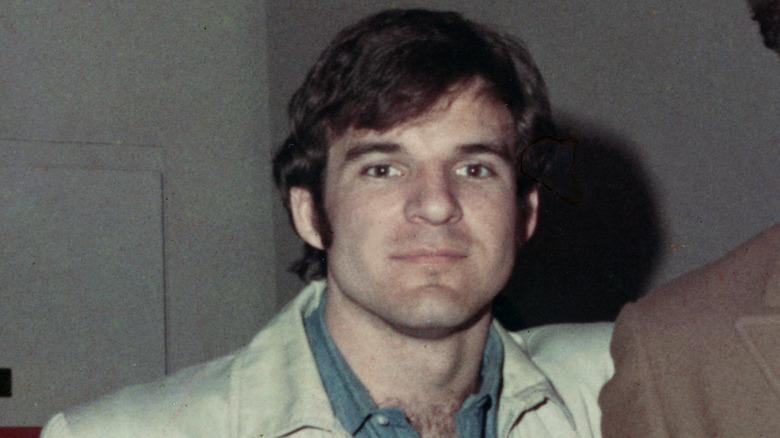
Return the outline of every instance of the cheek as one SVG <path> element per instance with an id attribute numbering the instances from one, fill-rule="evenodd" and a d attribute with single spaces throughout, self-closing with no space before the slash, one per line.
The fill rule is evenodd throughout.
<path id="1" fill-rule="evenodd" d="M 351 241 L 356 243 L 363 239 L 370 238 L 374 229 L 387 221 L 383 216 L 387 214 L 387 207 L 390 203 L 376 192 L 372 193 L 365 190 L 358 190 L 348 191 L 342 190 L 339 194 L 330 196 L 325 205 L 325 209 L 330 222 L 333 238 Z"/>
<path id="2" fill-rule="evenodd" d="M 476 193 L 472 198 L 471 208 L 474 219 L 475 226 L 481 229 L 483 233 L 493 236 L 493 240 L 500 240 L 508 238 L 513 238 L 516 233 L 519 216 L 516 200 L 513 192 L 509 191 L 503 191 L 496 193 Z"/>

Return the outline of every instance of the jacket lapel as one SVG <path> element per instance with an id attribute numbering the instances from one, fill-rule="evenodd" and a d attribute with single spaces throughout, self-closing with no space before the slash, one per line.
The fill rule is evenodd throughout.
<path id="1" fill-rule="evenodd" d="M 780 315 L 770 315 L 768 316 L 755 316 L 742 318 L 737 323 L 737 331 L 747 345 L 748 350 L 769 382 L 773 391 L 780 397 Z"/>
<path id="2" fill-rule="evenodd" d="M 780 309 L 780 255 L 778 255 L 774 261 L 774 262 L 767 286 L 767 292 L 765 296 L 765 303 L 770 307 Z"/>
<path id="3" fill-rule="evenodd" d="M 769 382 L 773 391 L 780 397 L 780 311 L 780 272 L 780 256 L 773 254 L 774 260 L 770 261 L 766 290 L 763 301 L 770 310 L 774 308 L 775 312 L 764 315 L 746 316 L 737 321 L 736 326 L 739 336 L 747 343 L 748 350 Z"/>
<path id="4" fill-rule="evenodd" d="M 269 437 L 287 436 L 296 431 L 306 430 L 307 436 L 336 435 L 344 436 L 344 432 L 334 414 L 319 375 L 316 363 L 309 347 L 302 319 L 318 305 L 325 284 L 316 282 L 310 285 L 264 329 L 260 332 L 236 360 L 231 383 L 231 401 L 235 407 L 235 425 L 238 437 Z"/>

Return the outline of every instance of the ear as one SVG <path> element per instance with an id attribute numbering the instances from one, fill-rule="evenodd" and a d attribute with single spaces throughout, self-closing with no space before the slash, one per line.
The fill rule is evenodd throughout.
<path id="1" fill-rule="evenodd" d="M 302 187 L 292 187 L 290 190 L 290 207 L 296 232 L 308 244 L 320 250 L 324 250 L 324 246 L 316 224 L 318 223 L 316 215 L 317 215 L 312 194 L 309 190 Z"/>
<path id="2" fill-rule="evenodd" d="M 523 221 L 520 226 L 518 237 L 522 240 L 518 243 L 522 244 L 528 241 L 533 235 L 537 226 L 539 202 L 539 193 L 537 188 L 534 188 L 526 194 L 524 214 L 520 219 Z"/>

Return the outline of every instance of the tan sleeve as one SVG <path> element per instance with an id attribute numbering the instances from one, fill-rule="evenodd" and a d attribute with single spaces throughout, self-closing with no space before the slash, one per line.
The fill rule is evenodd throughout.
<path id="1" fill-rule="evenodd" d="M 67 421 L 63 413 L 59 413 L 53 417 L 52 417 L 44 428 L 40 436 L 42 438 L 72 438 Z"/>
<path id="2" fill-rule="evenodd" d="M 669 436 L 664 420 L 650 363 L 650 352 L 646 351 L 643 338 L 647 333 L 638 322 L 634 305 L 629 303 L 621 312 L 616 322 L 610 349 L 615 367 L 615 374 L 601 390 L 598 401 L 602 411 L 601 425 L 603 438 L 629 438 L 648 437 L 657 438 Z"/>

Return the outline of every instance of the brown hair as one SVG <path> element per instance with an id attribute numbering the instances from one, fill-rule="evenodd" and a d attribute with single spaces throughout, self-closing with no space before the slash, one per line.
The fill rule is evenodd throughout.
<path id="1" fill-rule="evenodd" d="M 312 193 L 325 248 L 330 244 L 330 229 L 323 207 L 323 185 L 329 140 L 338 137 L 351 128 L 384 131 L 423 114 L 454 86 L 481 77 L 495 99 L 506 105 L 516 121 L 516 143 L 515 154 L 518 200 L 535 185 L 521 168 L 545 166 L 546 157 L 523 152 L 538 138 L 553 134 L 546 87 L 529 53 L 521 43 L 468 20 L 453 12 L 393 9 L 368 17 L 341 31 L 321 55 L 289 103 L 290 134 L 278 151 L 273 162 L 274 179 L 282 194 L 285 207 L 290 214 L 290 187 L 304 187 Z M 327 271 L 327 261 L 325 252 L 305 244 L 304 256 L 290 269 L 303 279 L 324 277 Z"/>

